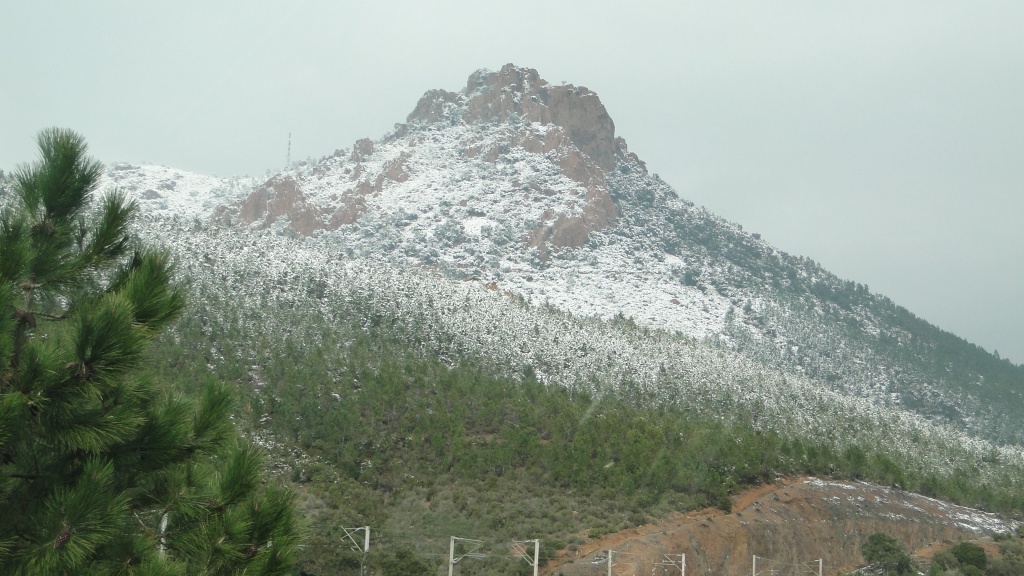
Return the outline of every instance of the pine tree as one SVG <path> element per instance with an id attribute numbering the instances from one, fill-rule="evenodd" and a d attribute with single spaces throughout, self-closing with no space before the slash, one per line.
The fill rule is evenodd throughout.
<path id="1" fill-rule="evenodd" d="M 291 569 L 298 536 L 293 498 L 285 489 L 261 484 L 262 457 L 260 451 L 240 441 L 230 421 L 231 398 L 224 386 L 211 381 L 196 403 L 139 375 L 147 346 L 185 310 L 185 294 L 172 281 L 168 254 L 139 245 L 129 231 L 136 206 L 117 191 L 91 203 L 101 175 L 101 165 L 87 156 L 84 139 L 69 130 L 49 129 L 39 135 L 40 161 L 13 172 L 11 190 L 0 212 L 0 574 L 30 575 L 51 574 L 287 574 Z"/>

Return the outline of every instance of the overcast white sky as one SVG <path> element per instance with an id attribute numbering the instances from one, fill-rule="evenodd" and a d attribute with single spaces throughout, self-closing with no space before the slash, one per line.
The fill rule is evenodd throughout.
<path id="1" fill-rule="evenodd" d="M 718 2 L 558 0 L 376 2 L 5 2 L 0 15 L 0 169 L 35 158 L 34 135 L 46 125 L 68 126 L 84 134 L 101 161 L 152 162 L 203 173 L 257 175 L 284 165 L 289 131 L 294 159 L 323 156 L 364 136 L 379 137 L 407 116 L 422 93 L 431 88 L 461 89 L 471 71 L 511 63 L 536 68 L 547 81 L 581 84 L 597 92 L 632 149 L 684 197 L 763 236 L 785 251 L 811 257 L 840 276 L 866 284 L 941 327 L 1021 364 L 1024 359 L 1024 2 L 944 2 L 939 0 L 888 2 L 772 1 Z"/>

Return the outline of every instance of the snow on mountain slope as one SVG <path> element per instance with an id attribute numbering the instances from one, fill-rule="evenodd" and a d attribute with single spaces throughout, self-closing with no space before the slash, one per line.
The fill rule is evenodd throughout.
<path id="1" fill-rule="evenodd" d="M 726 421 L 749 419 L 756 428 L 828 442 L 841 449 L 853 442 L 881 451 L 920 472 L 942 475 L 954 467 L 973 467 L 978 482 L 999 482 L 1007 464 L 1024 470 L 1024 450 L 1019 446 L 999 446 L 913 412 L 827 389 L 809 378 L 767 368 L 739 354 L 659 331 L 647 331 L 628 321 L 608 322 L 575 316 L 554 309 L 525 306 L 511 295 L 471 282 L 453 282 L 437 275 L 339 254 L 332 244 L 312 239 L 301 241 L 261 232 L 195 228 L 190 222 L 151 218 L 139 231 L 150 242 L 162 242 L 180 255 L 181 272 L 188 278 L 202 322 L 212 333 L 262 335 L 277 343 L 287 335 L 300 342 L 315 342 L 317 326 L 392 332 L 421 351 L 453 362 L 468 361 L 513 378 L 519 375 L 529 365 L 542 381 L 596 395 L 617 391 L 643 403 L 676 406 Z M 250 354 L 255 364 L 267 351 L 247 342 L 231 342 L 231 348 Z M 330 382 L 310 382 L 307 392 L 328 401 L 333 390 Z"/>
<path id="2" fill-rule="evenodd" d="M 129 198 L 135 200 L 144 212 L 152 215 L 174 216 L 207 220 L 215 208 L 227 202 L 236 201 L 251 192 L 257 180 L 245 177 L 221 178 L 196 174 L 163 166 L 148 164 L 137 166 L 124 163 L 116 163 L 107 168 L 100 185 L 101 190 L 115 188 L 127 194 Z"/>
<path id="3" fill-rule="evenodd" d="M 364 139 L 317 162 L 297 164 L 261 183 L 194 176 L 164 168 L 114 165 L 109 179 L 132 192 L 149 215 L 196 218 L 232 229 L 248 229 L 265 237 L 286 236 L 297 244 L 313 242 L 325 254 L 472 282 L 518 295 L 537 307 L 548 305 L 581 317 L 630 318 L 641 326 L 679 334 L 746 358 L 751 366 L 805 380 L 830 391 L 888 409 L 900 410 L 998 442 L 1023 443 L 1024 372 L 930 325 L 862 285 L 841 280 L 808 259 L 785 254 L 764 241 L 682 199 L 628 150 L 596 94 L 583 87 L 549 85 L 533 70 L 507 65 L 497 72 L 474 72 L 461 92 L 428 91 L 405 122 L 377 141 Z"/>

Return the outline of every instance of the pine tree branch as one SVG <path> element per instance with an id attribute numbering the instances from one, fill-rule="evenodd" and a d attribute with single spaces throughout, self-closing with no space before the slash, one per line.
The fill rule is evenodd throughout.
<path id="1" fill-rule="evenodd" d="M 12 531 L 15 535 L 17 537 L 27 542 L 34 543 L 36 542 L 36 540 L 27 536 L 20 531 L 17 527 L 13 527 Z"/>

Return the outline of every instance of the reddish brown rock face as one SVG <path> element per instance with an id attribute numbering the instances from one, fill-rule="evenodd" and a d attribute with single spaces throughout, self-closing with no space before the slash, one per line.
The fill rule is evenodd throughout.
<path id="1" fill-rule="evenodd" d="M 388 164 L 383 174 L 383 177 L 396 182 L 406 182 L 409 178 L 409 174 L 407 170 L 408 161 L 411 155 L 406 152 L 402 152 L 398 158 Z"/>
<path id="2" fill-rule="evenodd" d="M 268 228 L 281 217 L 286 220 L 288 229 L 303 236 L 309 236 L 318 230 L 334 230 L 341 226 L 354 223 L 368 209 L 363 197 L 373 193 L 375 187 L 365 180 L 359 181 L 355 188 L 341 193 L 334 211 L 318 208 L 310 203 L 296 181 L 290 177 L 273 177 L 233 207 L 222 207 L 215 212 L 214 219 L 226 224 L 256 225 L 260 229 Z"/>
<path id="3" fill-rule="evenodd" d="M 536 70 L 519 68 L 509 64 L 496 73 L 479 72 L 470 76 L 464 93 L 466 99 L 463 120 L 468 123 L 508 120 L 514 115 L 528 121 L 553 125 L 558 128 L 548 130 L 543 141 L 529 137 L 513 143 L 533 153 L 555 153 L 554 161 L 566 176 L 587 188 L 582 215 L 572 217 L 560 216 L 551 223 L 540 227 L 528 234 L 527 245 L 540 249 L 542 259 L 547 257 L 548 243 L 552 248 L 577 247 L 585 245 L 591 232 L 605 228 L 618 216 L 617 208 L 611 199 L 603 174 L 615 168 L 617 155 L 625 154 L 625 141 L 614 136 L 614 124 L 597 95 L 586 88 L 569 85 L 552 86 L 540 77 Z M 425 105 L 416 108 L 425 112 L 455 102 L 455 94 L 445 93 L 433 108 Z M 484 158 L 493 162 L 497 155 L 490 151 L 482 153 Z M 429 114 L 418 118 L 415 111 L 409 121 L 427 121 Z"/>
<path id="4" fill-rule="evenodd" d="M 248 224 L 260 222 L 260 228 L 266 228 L 279 218 L 283 217 L 288 220 L 288 228 L 305 236 L 311 235 L 315 230 L 323 228 L 323 222 L 318 211 L 306 201 L 305 196 L 291 177 L 282 177 L 269 180 L 240 203 L 237 216 L 243 222 Z"/>
<path id="5" fill-rule="evenodd" d="M 579 150 L 588 155 L 602 170 L 609 171 L 615 168 L 615 147 L 614 124 L 597 96 L 584 87 L 558 86 L 547 90 L 546 98 L 551 114 L 552 122 L 566 130 L 570 138 Z"/>
<path id="6" fill-rule="evenodd" d="M 340 199 L 340 203 L 336 211 L 331 215 L 327 221 L 326 229 L 331 230 L 335 230 L 341 226 L 355 223 L 362 214 L 366 212 L 367 208 L 365 201 L 365 197 L 373 192 L 368 182 L 364 180 L 359 182 L 354 190 L 348 190 L 343 193 Z"/>
<path id="7" fill-rule="evenodd" d="M 542 226 L 530 235 L 529 245 L 540 249 L 542 258 L 547 258 L 547 247 L 542 247 L 540 243 L 550 243 L 552 248 L 581 247 L 588 242 L 590 232 L 603 229 L 618 217 L 618 210 L 611 198 L 605 180 L 604 172 L 594 160 L 579 150 L 563 128 L 548 130 L 543 143 L 542 153 L 555 152 L 554 162 L 558 165 L 564 175 L 586 187 L 586 194 L 583 200 L 582 215 L 569 217 L 560 215 L 551 225 Z M 524 145 L 525 149 L 530 150 L 529 145 Z"/>

